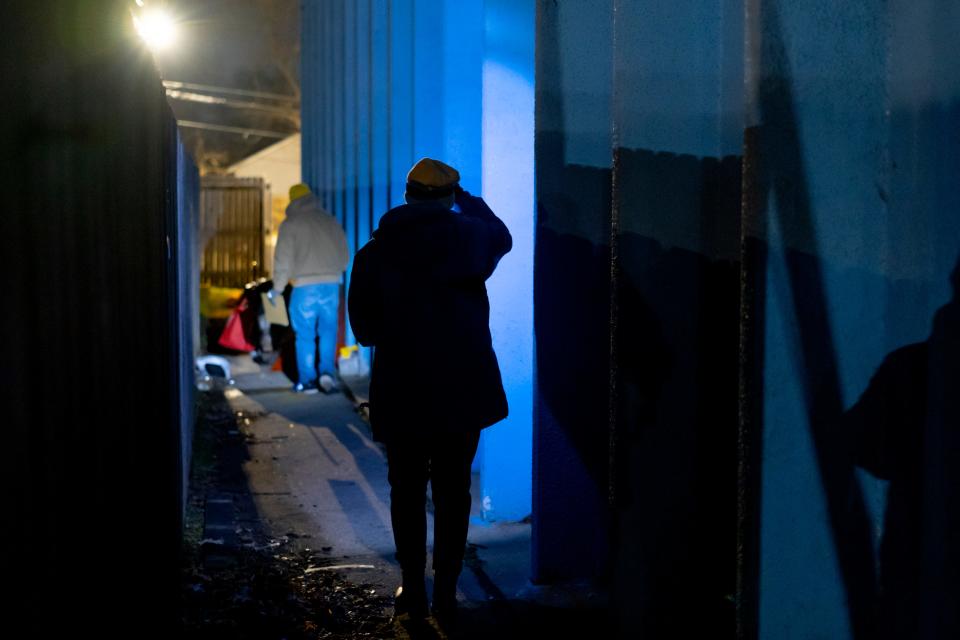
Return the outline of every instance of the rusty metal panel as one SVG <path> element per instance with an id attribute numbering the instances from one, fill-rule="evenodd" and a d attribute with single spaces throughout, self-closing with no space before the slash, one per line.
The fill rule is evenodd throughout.
<path id="1" fill-rule="evenodd" d="M 200 238 L 203 249 L 200 270 L 201 284 L 213 286 L 241 288 L 247 283 L 264 275 L 265 184 L 262 178 L 242 178 L 230 176 L 204 176 L 201 180 Z"/>

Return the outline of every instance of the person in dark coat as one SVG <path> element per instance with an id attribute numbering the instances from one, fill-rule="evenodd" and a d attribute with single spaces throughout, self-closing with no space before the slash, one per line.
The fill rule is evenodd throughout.
<path id="1" fill-rule="evenodd" d="M 385 213 L 371 239 L 356 255 L 347 299 L 353 333 L 362 345 L 375 347 L 370 392 L 370 419 L 375 439 L 386 444 L 393 530 L 403 582 L 397 594 L 396 611 L 418 617 L 428 614 L 424 574 L 426 559 L 426 483 L 431 482 L 435 519 L 433 612 L 438 619 L 456 612 L 456 585 L 462 567 L 470 507 L 470 470 L 481 430 L 507 417 L 508 408 L 489 328 L 489 305 L 485 283 L 512 245 L 511 234 L 483 200 L 460 189 L 458 171 L 441 162 L 423 158 L 408 173 L 404 204 Z"/>

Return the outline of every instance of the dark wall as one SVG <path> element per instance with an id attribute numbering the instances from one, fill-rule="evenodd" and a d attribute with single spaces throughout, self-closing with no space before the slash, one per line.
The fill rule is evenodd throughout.
<path id="1" fill-rule="evenodd" d="M 618 3 L 614 20 L 614 137 L 615 328 L 613 357 L 615 530 L 614 593 L 622 631 L 627 634 L 637 614 L 643 632 L 654 637 L 688 636 L 733 637 L 736 554 L 737 400 L 743 48 L 742 1 L 726 0 L 671 6 L 656 2 Z"/>
<path id="2" fill-rule="evenodd" d="M 957 274 L 960 234 L 957 196 L 960 69 L 951 50 L 960 20 L 958 4 L 941 0 L 848 3 L 721 0 L 680 5 L 599 0 L 581 3 L 539 2 L 537 66 L 537 398 L 534 561 L 538 576 L 608 578 L 621 626 L 665 638 L 710 627 L 712 636 L 738 633 L 742 638 L 895 637 L 943 638 L 956 636 L 960 572 L 954 533 L 958 528 L 956 402 L 944 390 L 956 386 Z M 578 505 L 578 522 L 564 522 L 571 501 Z M 571 560 L 564 552 L 575 544 L 588 551 Z"/>
<path id="3" fill-rule="evenodd" d="M 693 633 L 709 630 L 716 637 L 730 637 L 733 627 L 733 607 L 730 598 L 735 589 L 736 446 L 739 285 L 739 262 L 728 254 L 675 247 L 661 237 L 620 230 L 617 245 L 616 345 L 613 361 L 616 419 L 614 469 L 616 521 L 616 594 L 626 608 L 624 626 L 629 627 L 628 603 L 635 596 L 642 602 L 644 628 L 663 634 L 678 630 Z M 736 223 L 739 208 L 740 158 L 733 156 L 720 160 L 621 149 L 616 162 L 623 175 L 631 177 L 620 190 L 622 223 L 638 215 L 656 215 L 696 229 L 718 220 Z M 700 613 L 695 619 L 682 614 L 691 607 Z"/>
<path id="4" fill-rule="evenodd" d="M 0 233 L 8 248 L 1 333 L 7 338 L 1 367 L 5 439 L 2 571 L 6 587 L 4 624 L 36 632 L 93 631 L 99 637 L 139 635 L 144 628 L 163 633 L 174 622 L 184 476 L 192 410 L 185 392 L 191 370 L 193 330 L 187 297 L 178 295 L 193 227 L 188 210 L 196 199 L 196 172 L 178 145 L 177 132 L 156 69 L 134 36 L 127 2 L 4 2 L 0 11 L 0 81 L 6 88 L 0 129 L 1 181 L 5 204 Z"/>
<path id="5" fill-rule="evenodd" d="M 181 455 L 181 506 L 185 511 L 195 422 L 195 400 L 196 394 L 195 359 L 200 353 L 200 180 L 196 165 L 186 149 L 178 132 L 176 143 L 177 160 L 174 190 L 177 198 L 176 225 L 176 253 L 169 256 L 175 265 L 177 282 L 176 315 L 178 385 L 177 400 L 179 404 Z"/>
<path id="6" fill-rule="evenodd" d="M 608 584 L 621 636 L 679 637 L 709 630 L 711 637 L 732 637 L 736 563 L 737 395 L 739 290 L 740 132 L 742 113 L 742 5 L 734 1 L 665 8 L 658 3 L 540 3 L 538 16 L 536 325 L 537 329 L 538 405 L 535 444 L 539 498 L 534 517 L 534 562 L 540 579 L 594 578 Z"/>
<path id="7" fill-rule="evenodd" d="M 611 18 L 609 3 L 539 3 L 537 8 L 535 179 L 537 209 L 534 274 L 534 318 L 536 341 L 536 385 L 535 390 L 532 565 L 534 580 L 544 582 L 593 578 L 606 574 L 611 516 L 606 504 L 609 487 L 609 425 L 611 152 L 610 124 Z"/>

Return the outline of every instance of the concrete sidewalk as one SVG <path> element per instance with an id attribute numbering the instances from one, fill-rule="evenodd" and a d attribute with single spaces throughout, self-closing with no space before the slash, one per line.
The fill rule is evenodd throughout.
<path id="1" fill-rule="evenodd" d="M 323 550 L 348 579 L 375 585 L 378 594 L 391 594 L 400 580 L 390 522 L 386 460 L 381 445 L 372 441 L 369 428 L 353 404 L 367 398 L 365 379 L 348 380 L 347 393 L 304 395 L 290 392 L 290 383 L 283 374 L 255 364 L 248 355 L 231 358 L 236 386 L 225 393 L 234 412 L 241 414 L 241 426 L 249 457 L 241 463 L 251 495 L 250 504 L 237 508 L 237 529 L 259 525 L 269 536 L 286 541 L 295 549 Z M 535 588 L 530 583 L 530 523 L 521 522 L 484 523 L 480 518 L 479 480 L 473 482 L 474 503 L 468 537 L 468 550 L 458 596 L 465 608 L 497 601 L 528 600 L 552 606 L 582 606 L 594 603 L 591 594 L 581 589 Z M 428 531 L 432 531 L 432 517 L 428 514 Z"/>

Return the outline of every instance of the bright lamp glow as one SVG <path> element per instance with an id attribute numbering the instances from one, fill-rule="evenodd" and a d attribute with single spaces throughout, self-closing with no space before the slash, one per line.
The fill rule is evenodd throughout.
<path id="1" fill-rule="evenodd" d="M 134 17 L 134 25 L 139 35 L 152 50 L 159 51 L 167 48 L 174 44 L 177 38 L 177 25 L 170 15 L 159 9 L 153 9 L 141 13 L 139 17 Z"/>

